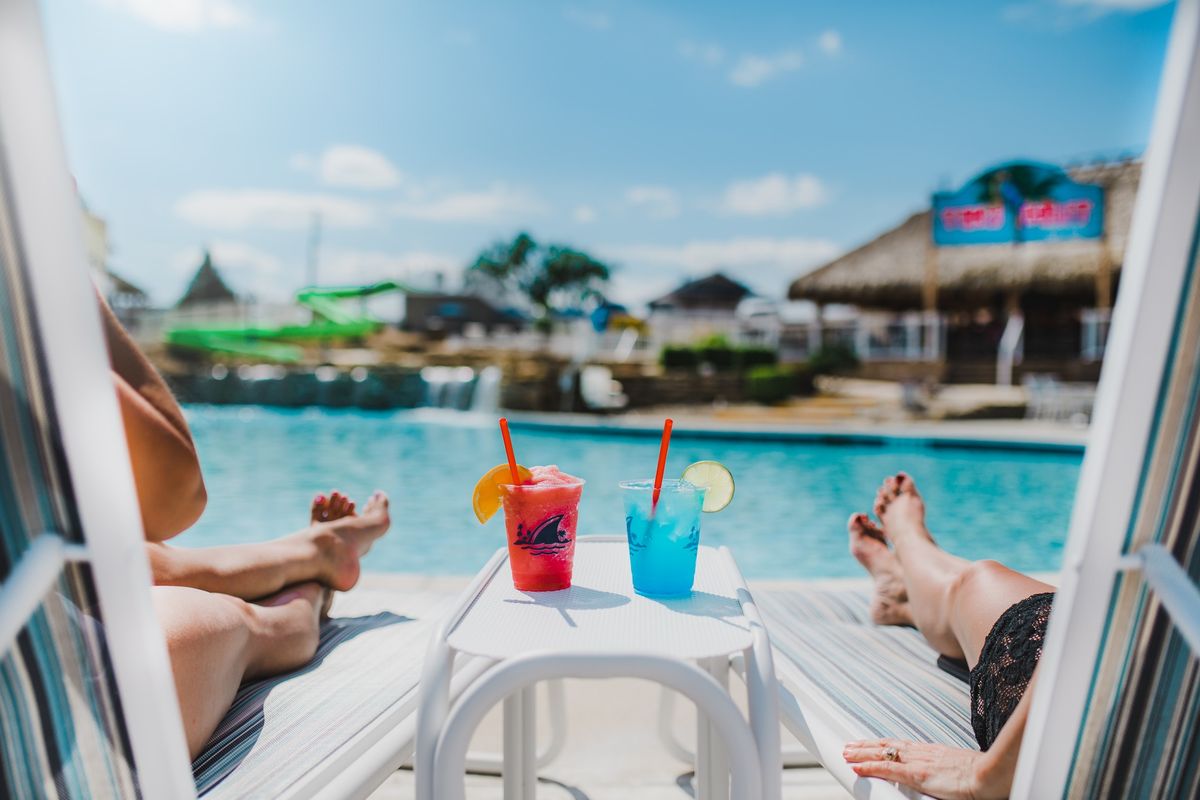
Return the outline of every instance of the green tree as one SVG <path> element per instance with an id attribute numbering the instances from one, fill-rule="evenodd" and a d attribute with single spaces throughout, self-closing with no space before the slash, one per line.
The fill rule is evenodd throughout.
<path id="1" fill-rule="evenodd" d="M 480 291 L 495 287 L 507 292 L 517 292 L 527 299 L 533 311 L 536 325 L 543 330 L 549 329 L 552 312 L 579 308 L 588 300 L 594 298 L 603 299 L 603 288 L 610 276 L 610 267 L 585 253 L 562 245 L 540 246 L 526 233 L 521 233 L 510 243 L 496 243 L 482 252 L 468 270 L 465 281 L 469 290 Z"/>

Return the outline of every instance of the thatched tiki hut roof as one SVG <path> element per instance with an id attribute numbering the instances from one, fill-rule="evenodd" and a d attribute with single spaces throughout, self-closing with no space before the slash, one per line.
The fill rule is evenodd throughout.
<path id="1" fill-rule="evenodd" d="M 1115 277 L 1122 262 L 1142 163 L 1129 161 L 1070 169 L 1069 174 L 1078 182 L 1104 186 L 1106 239 L 942 247 L 936 249 L 937 305 L 943 308 L 967 305 L 1009 290 L 1042 292 L 1089 303 L 1095 301 L 1098 271 L 1110 267 Z M 921 309 L 931 241 L 931 212 L 926 209 L 863 245 L 795 280 L 789 288 L 790 299 L 806 299 L 821 303 L 847 303 L 866 307 L 896 309 Z"/>

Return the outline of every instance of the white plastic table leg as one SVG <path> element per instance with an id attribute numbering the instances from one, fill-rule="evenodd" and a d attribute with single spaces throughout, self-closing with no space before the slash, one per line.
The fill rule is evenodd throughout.
<path id="1" fill-rule="evenodd" d="M 732 796 L 740 800 L 761 800 L 762 787 L 757 746 L 746 720 L 727 692 L 711 676 L 695 666 L 672 658 L 638 653 L 559 653 L 525 655 L 499 663 L 485 674 L 466 691 L 447 716 L 435 751 L 433 785 L 438 800 L 465 800 L 464 763 L 472 734 L 485 714 L 497 703 L 538 681 L 561 677 L 592 678 L 630 677 L 653 681 L 672 687 L 689 698 L 710 721 L 722 738 L 731 771 Z"/>
<path id="2" fill-rule="evenodd" d="M 505 698 L 503 706 L 504 730 L 502 779 L 505 800 L 533 800 L 535 796 L 537 772 L 536 761 L 536 686 L 532 685 L 520 689 Z"/>
<path id="3" fill-rule="evenodd" d="M 721 740 L 710 719 L 698 707 L 697 712 L 697 745 L 695 767 L 697 800 L 729 800 L 729 764 Z M 699 666 L 712 677 L 722 689 L 728 692 L 729 684 L 729 659 L 725 656 L 703 659 Z"/>

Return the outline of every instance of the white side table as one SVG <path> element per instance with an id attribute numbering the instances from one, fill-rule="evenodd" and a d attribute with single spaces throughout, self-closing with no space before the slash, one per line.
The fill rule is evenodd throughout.
<path id="1" fill-rule="evenodd" d="M 582 537 L 577 541 L 572 588 L 563 591 L 528 593 L 513 588 L 505 550 L 496 552 L 431 639 L 421 682 L 415 763 L 418 800 L 462 800 L 464 768 L 469 740 L 483 716 L 501 700 L 504 704 L 503 780 L 505 800 L 533 800 L 535 788 L 535 683 L 558 678 L 634 677 L 655 681 L 690 698 L 698 707 L 696 772 L 698 800 L 727 800 L 731 790 L 737 800 L 779 800 L 781 764 L 776 686 L 769 642 L 754 602 L 728 549 L 699 548 L 695 589 L 689 598 L 655 600 L 633 593 L 625 537 Z M 452 709 L 449 705 L 449 681 L 456 652 L 482 657 L 496 662 L 465 689 Z M 747 720 L 727 693 L 731 657 L 743 658 L 750 712 Z"/>

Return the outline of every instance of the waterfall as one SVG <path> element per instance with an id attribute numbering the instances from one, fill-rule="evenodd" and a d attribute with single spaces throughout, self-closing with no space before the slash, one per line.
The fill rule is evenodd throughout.
<path id="1" fill-rule="evenodd" d="M 500 367 L 493 365 L 488 365 L 481 370 L 476 381 L 470 405 L 470 410 L 475 413 L 493 414 L 499 409 L 500 391 L 502 372 Z"/>
<path id="2" fill-rule="evenodd" d="M 475 382 L 475 371 L 469 367 L 428 366 L 421 369 L 421 377 L 425 384 L 424 405 L 428 407 L 458 410 L 466 410 L 472 386 Z"/>

